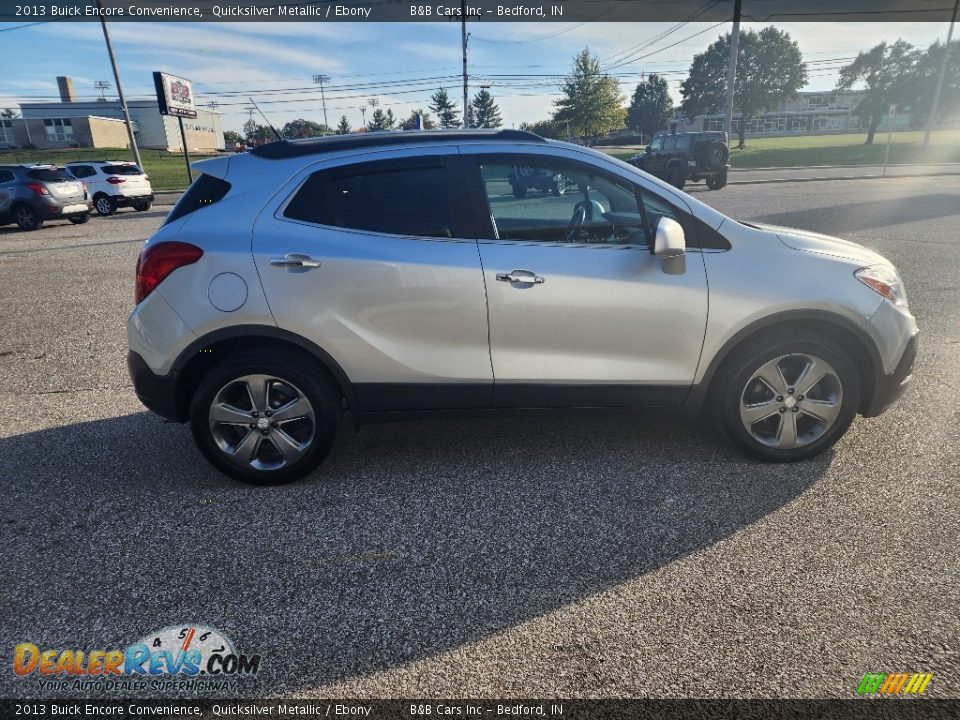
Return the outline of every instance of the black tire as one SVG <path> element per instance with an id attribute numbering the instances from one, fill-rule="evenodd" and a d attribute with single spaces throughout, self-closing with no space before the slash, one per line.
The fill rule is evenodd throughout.
<path id="1" fill-rule="evenodd" d="M 133 204 L 134 210 L 138 212 L 144 212 L 149 210 L 152 206 L 152 201 L 141 201 Z"/>
<path id="2" fill-rule="evenodd" d="M 830 447 L 845 433 L 855 416 L 860 402 L 861 388 L 860 378 L 848 353 L 837 343 L 828 337 L 803 331 L 794 331 L 787 334 L 769 334 L 746 343 L 734 351 L 723 364 L 713 381 L 712 406 L 713 416 L 724 436 L 750 456 L 768 462 L 797 462 L 816 456 Z M 795 415 L 793 422 L 799 433 L 801 423 L 806 419 L 810 441 L 795 447 L 779 448 L 758 440 L 741 419 L 741 404 L 751 390 L 749 383 L 757 371 L 767 363 L 783 357 L 782 362 L 787 364 L 805 356 L 812 356 L 829 364 L 835 373 L 827 376 L 832 385 L 835 378 L 839 383 L 839 410 L 833 423 L 817 434 L 818 424 L 802 413 Z M 777 407 L 770 416 L 750 426 L 758 431 L 757 423 L 770 427 L 785 421 L 776 419 L 794 411 L 790 408 L 782 412 Z M 792 393 L 770 398 L 774 406 L 786 407 L 792 398 L 804 397 Z M 794 400 L 796 408 L 804 409 L 803 403 Z M 784 405 L 779 404 L 780 397 L 784 399 Z M 807 403 L 819 412 L 815 404 Z"/>
<path id="3" fill-rule="evenodd" d="M 94 197 L 94 206 L 97 213 L 101 216 L 109 216 L 114 214 L 117 210 L 117 202 L 105 194 L 99 194 Z"/>
<path id="4" fill-rule="evenodd" d="M 520 183 L 512 183 L 512 191 L 515 198 L 520 199 L 524 198 L 527 194 L 527 185 Z"/>
<path id="5" fill-rule="evenodd" d="M 720 141 L 714 140 L 701 144 L 697 151 L 696 159 L 698 164 L 710 170 L 720 170 L 724 168 L 729 158 L 729 149 L 727 145 Z"/>
<path id="6" fill-rule="evenodd" d="M 683 190 L 687 179 L 685 170 L 681 167 L 676 165 L 668 169 L 668 182 L 679 190 Z"/>
<path id="7" fill-rule="evenodd" d="M 191 430 L 198 448 L 211 464 L 226 475 L 245 483 L 257 485 L 273 485 L 287 483 L 304 477 L 316 468 L 328 454 L 333 443 L 339 418 L 340 392 L 315 364 L 301 355 L 262 350 L 251 350 L 239 354 L 215 366 L 201 382 L 193 396 L 190 409 Z M 215 432 L 210 419 L 210 412 L 215 399 L 229 397 L 223 393 L 240 392 L 237 398 L 246 397 L 246 405 L 254 406 L 249 394 L 244 396 L 238 379 L 252 374 L 272 377 L 271 392 L 282 395 L 283 390 L 292 388 L 305 400 L 313 414 L 312 423 L 301 421 L 296 433 L 287 425 L 283 425 L 305 449 L 301 457 L 289 463 L 280 456 L 279 447 L 272 439 L 275 428 L 268 430 L 266 436 L 253 425 L 218 424 Z M 258 444 L 252 461 L 262 464 L 279 461 L 281 465 L 271 468 L 257 468 L 250 463 L 234 460 L 228 451 L 231 446 L 227 433 L 233 437 L 232 446 L 236 451 L 249 434 Z M 230 404 L 247 412 L 242 398 Z M 258 422 L 269 413 L 265 412 L 258 417 L 251 415 L 250 420 Z M 220 442 L 226 442 L 227 448 L 222 450 Z"/>
<path id="8" fill-rule="evenodd" d="M 706 180 L 707 187 L 711 190 L 718 190 L 723 188 L 727 184 L 728 176 L 727 170 L 716 175 L 707 177 Z"/>
<path id="9" fill-rule="evenodd" d="M 90 218 L 90 213 L 85 213 L 78 216 L 71 216 L 68 218 L 71 223 L 76 224 L 84 224 L 88 222 Z"/>
<path id="10" fill-rule="evenodd" d="M 567 187 L 566 179 L 562 175 L 558 177 L 552 182 L 550 190 L 554 197 L 559 197 L 565 194 Z"/>
<path id="11" fill-rule="evenodd" d="M 13 207 L 13 218 L 20 230 L 25 231 L 33 231 L 39 229 L 43 224 L 43 220 L 37 212 L 28 205 L 20 204 Z"/>

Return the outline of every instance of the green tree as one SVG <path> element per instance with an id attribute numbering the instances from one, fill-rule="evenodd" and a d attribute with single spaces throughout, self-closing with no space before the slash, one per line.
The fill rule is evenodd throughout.
<path id="1" fill-rule="evenodd" d="M 602 72 L 599 60 L 590 54 L 589 49 L 585 49 L 575 56 L 571 73 L 566 77 L 561 89 L 564 96 L 554 102 L 555 110 L 553 120 L 565 127 L 568 122 L 572 133 L 581 138 L 600 135 L 623 127 L 626 116 L 619 85 L 616 79 Z"/>
<path id="2" fill-rule="evenodd" d="M 17 118 L 19 115 L 17 111 L 11 108 L 7 108 L 0 111 L 0 118 L 9 119 Z"/>
<path id="3" fill-rule="evenodd" d="M 499 108 L 490 92 L 485 89 L 481 89 L 474 97 L 471 103 L 471 111 L 472 120 L 471 127 L 482 128 L 497 128 L 501 127 L 503 123 Z"/>
<path id="4" fill-rule="evenodd" d="M 319 137 L 331 131 L 325 124 L 300 118 L 293 120 L 285 124 L 280 130 L 281 134 L 284 138 L 300 138 Z"/>
<path id="5" fill-rule="evenodd" d="M 223 132 L 225 147 L 229 149 L 235 147 L 238 143 L 243 145 L 244 137 L 240 133 L 231 130 L 227 130 Z"/>
<path id="6" fill-rule="evenodd" d="M 565 132 L 565 127 L 553 120 L 543 120 L 532 123 L 522 122 L 519 127 L 523 130 L 534 133 L 544 138 L 557 139 L 562 139 L 566 137 Z"/>
<path id="7" fill-rule="evenodd" d="M 442 88 L 436 91 L 431 97 L 431 103 L 428 108 L 437 116 L 440 126 L 445 129 L 457 128 L 460 127 L 460 113 L 457 106 L 450 98 L 446 89 Z"/>
<path id="8" fill-rule="evenodd" d="M 384 111 L 379 107 L 374 110 L 372 118 L 367 124 L 367 130 L 373 132 L 393 129 L 396 122 L 391 110 Z"/>
<path id="9" fill-rule="evenodd" d="M 907 108 L 915 92 L 916 74 L 920 53 L 915 47 L 901 39 L 890 45 L 883 42 L 865 52 L 861 52 L 853 62 L 841 69 L 837 90 L 843 92 L 848 91 L 861 81 L 865 84 L 865 88 L 854 111 L 867 126 L 867 136 L 865 144 L 872 145 L 876 131 L 882 119 L 888 114 L 890 105 L 898 104 L 900 112 Z"/>
<path id="10" fill-rule="evenodd" d="M 946 45 L 937 40 L 918 58 L 915 75 L 917 81 L 911 84 L 912 94 L 910 101 L 911 113 L 918 126 L 925 124 L 930 113 Z M 948 63 L 938 110 L 939 119 L 948 118 L 960 115 L 960 39 L 950 42 Z"/>
<path id="11" fill-rule="evenodd" d="M 336 134 L 342 135 L 349 134 L 353 132 L 352 127 L 349 122 L 346 116 L 342 115 L 336 129 Z"/>
<path id="12" fill-rule="evenodd" d="M 426 129 L 436 129 L 437 125 L 428 113 L 422 109 L 413 110 L 408 118 L 400 122 L 399 127 L 403 130 Z"/>
<path id="13" fill-rule="evenodd" d="M 260 145 L 275 139 L 275 135 L 269 127 L 256 123 L 252 118 L 243 124 L 244 137 L 247 145 Z"/>
<path id="14" fill-rule="evenodd" d="M 669 93 L 667 80 L 656 74 L 651 74 L 647 80 L 637 85 L 627 112 L 626 124 L 630 128 L 648 136 L 666 127 L 674 112 L 673 103 Z"/>
<path id="15" fill-rule="evenodd" d="M 738 147 L 745 148 L 745 131 L 754 117 L 762 112 L 774 109 L 782 103 L 794 98 L 807 81 L 807 72 L 799 46 L 787 33 L 769 25 L 758 32 L 751 30 L 740 33 L 737 58 L 737 74 L 734 90 L 734 112 L 740 116 Z M 722 113 L 724 109 L 727 75 L 730 52 L 730 37 L 728 33 L 718 38 L 705 52 L 695 56 L 687 79 L 681 84 L 681 111 L 688 118 L 705 114 Z"/>

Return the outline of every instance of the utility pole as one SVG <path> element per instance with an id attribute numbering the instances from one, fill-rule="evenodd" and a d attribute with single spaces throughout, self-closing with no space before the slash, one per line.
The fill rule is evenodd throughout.
<path id="1" fill-rule="evenodd" d="M 942 61 L 930 114 L 926 126 L 923 143 L 924 149 L 928 146 L 939 108 L 939 104 L 943 86 L 945 79 L 951 49 L 950 45 L 952 38 L 954 26 L 960 5 L 960 0 L 955 1 L 950 24 L 944 49 L 944 56 Z"/>
<path id="2" fill-rule="evenodd" d="M 324 118 L 324 124 L 329 130 L 329 125 L 327 117 L 327 112 L 325 103 L 324 84 L 330 81 L 330 76 L 323 74 L 317 74 L 313 75 L 313 84 L 319 84 L 321 91 L 322 102 Z"/>
<path id="3" fill-rule="evenodd" d="M 732 124 L 733 120 L 734 94 L 736 75 L 742 0 L 734 0 L 734 6 L 733 23 L 730 41 L 730 57 L 728 67 L 725 107 L 725 113 L 724 128 L 727 134 L 728 143 L 731 142 L 733 130 Z"/>
<path id="4" fill-rule="evenodd" d="M 119 73 L 105 19 L 105 11 L 101 0 L 97 0 L 100 20 L 115 80 L 122 112 L 125 120 L 130 146 L 134 156 L 135 161 L 138 167 L 143 168 L 133 129 L 127 104 L 125 98 Z"/>
<path id="5" fill-rule="evenodd" d="M 466 23 L 467 11 L 466 0 L 461 0 L 461 30 L 462 52 L 462 69 L 463 91 L 463 129 L 469 129 L 468 112 L 468 85 L 467 62 L 467 56 L 468 34 L 466 28 Z"/>

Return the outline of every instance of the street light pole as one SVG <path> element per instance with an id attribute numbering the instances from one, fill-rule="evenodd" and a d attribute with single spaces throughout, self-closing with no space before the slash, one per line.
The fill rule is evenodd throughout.
<path id="1" fill-rule="evenodd" d="M 115 80 L 122 112 L 125 120 L 126 127 L 131 149 L 133 153 L 135 161 L 138 167 L 143 167 L 133 130 L 128 107 L 125 98 L 118 68 L 116 62 L 109 34 L 105 20 L 105 12 L 101 0 L 97 0 L 100 20 Z"/>
<path id="2" fill-rule="evenodd" d="M 727 134 L 728 144 L 731 140 L 733 128 L 732 127 L 733 117 L 734 95 L 736 76 L 742 0 L 734 0 L 733 25 L 730 38 L 730 57 L 728 67 L 727 84 L 726 91 L 724 128 Z"/>
<path id="3" fill-rule="evenodd" d="M 467 15 L 466 4 L 466 0 L 461 0 L 461 30 L 462 52 L 462 71 L 463 93 L 463 129 L 469 129 L 468 112 L 468 85 L 467 62 L 467 54 L 468 36 L 466 28 L 466 19 Z"/>
<path id="4" fill-rule="evenodd" d="M 950 24 L 944 49 L 944 55 L 942 61 L 930 114 L 927 123 L 924 136 L 923 145 L 926 148 L 929 144 L 931 134 L 935 124 L 936 118 L 938 112 L 940 99 L 945 79 L 951 49 L 950 45 L 952 38 L 954 26 L 960 5 L 960 0 L 955 0 L 955 4 L 953 10 Z"/>
<path id="5" fill-rule="evenodd" d="M 324 83 L 329 82 L 331 78 L 327 75 L 323 74 L 314 74 L 313 79 L 314 83 L 320 85 L 324 118 L 324 124 L 329 130 L 329 125 L 327 117 L 327 111 L 325 103 Z"/>

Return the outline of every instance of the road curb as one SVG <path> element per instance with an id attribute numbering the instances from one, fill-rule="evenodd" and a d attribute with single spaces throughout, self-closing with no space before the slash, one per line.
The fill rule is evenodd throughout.
<path id="1" fill-rule="evenodd" d="M 878 175 L 821 176 L 817 177 L 779 178 L 774 178 L 747 180 L 728 180 L 728 185 L 768 184 L 783 183 L 814 182 L 853 180 L 878 179 L 891 179 L 946 176 L 960 175 L 960 170 L 950 172 L 943 172 L 923 173 L 888 175 L 886 176 Z"/>

